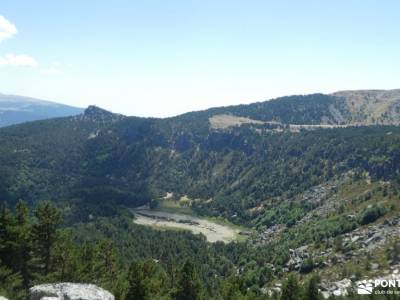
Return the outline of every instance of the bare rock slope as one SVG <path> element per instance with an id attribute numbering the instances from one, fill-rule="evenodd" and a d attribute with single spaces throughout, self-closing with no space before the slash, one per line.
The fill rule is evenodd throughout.
<path id="1" fill-rule="evenodd" d="M 347 120 L 351 124 L 360 124 L 364 125 L 375 124 L 391 124 L 396 125 L 400 124 L 400 89 L 395 89 L 393 90 L 366 90 L 344 91 L 337 92 L 332 94 L 333 96 L 344 99 L 346 105 L 351 114 L 351 120 Z"/>

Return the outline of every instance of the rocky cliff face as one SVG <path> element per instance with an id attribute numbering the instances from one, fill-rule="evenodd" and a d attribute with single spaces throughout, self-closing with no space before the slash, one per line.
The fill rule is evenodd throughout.
<path id="1" fill-rule="evenodd" d="M 95 285 L 91 284 L 65 283 L 57 283 L 55 284 L 44 284 L 32 287 L 29 291 L 29 300 L 115 300 L 114 296 L 109 292 Z"/>

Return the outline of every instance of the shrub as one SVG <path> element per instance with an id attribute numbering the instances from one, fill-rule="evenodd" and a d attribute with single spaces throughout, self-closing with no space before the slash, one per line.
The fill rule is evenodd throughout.
<path id="1" fill-rule="evenodd" d="M 366 208 L 361 214 L 359 218 L 359 222 L 362 226 L 363 225 L 371 223 L 375 221 L 386 213 L 386 208 L 381 205 L 373 205 L 373 206 Z"/>

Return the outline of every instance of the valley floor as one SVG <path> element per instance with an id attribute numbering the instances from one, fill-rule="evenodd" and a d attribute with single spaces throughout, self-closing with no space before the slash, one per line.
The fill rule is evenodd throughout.
<path id="1" fill-rule="evenodd" d="M 188 230 L 195 234 L 204 234 L 209 242 L 214 242 L 221 241 L 227 243 L 236 240 L 240 232 L 240 230 L 227 225 L 222 225 L 206 219 L 185 214 L 166 212 L 158 210 L 152 210 L 145 208 L 140 208 L 132 210 L 135 216 L 134 221 L 136 224 L 150 226 L 163 229 L 175 229 Z"/>

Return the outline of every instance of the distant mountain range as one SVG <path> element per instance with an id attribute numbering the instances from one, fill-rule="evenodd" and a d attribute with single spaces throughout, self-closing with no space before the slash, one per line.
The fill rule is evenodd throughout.
<path id="1" fill-rule="evenodd" d="M 76 115 L 82 113 L 83 109 L 66 105 L 48 101 L 26 97 L 20 96 L 0 94 L 0 127 L 12 125 L 27 122 L 58 117 L 62 117 Z"/>

